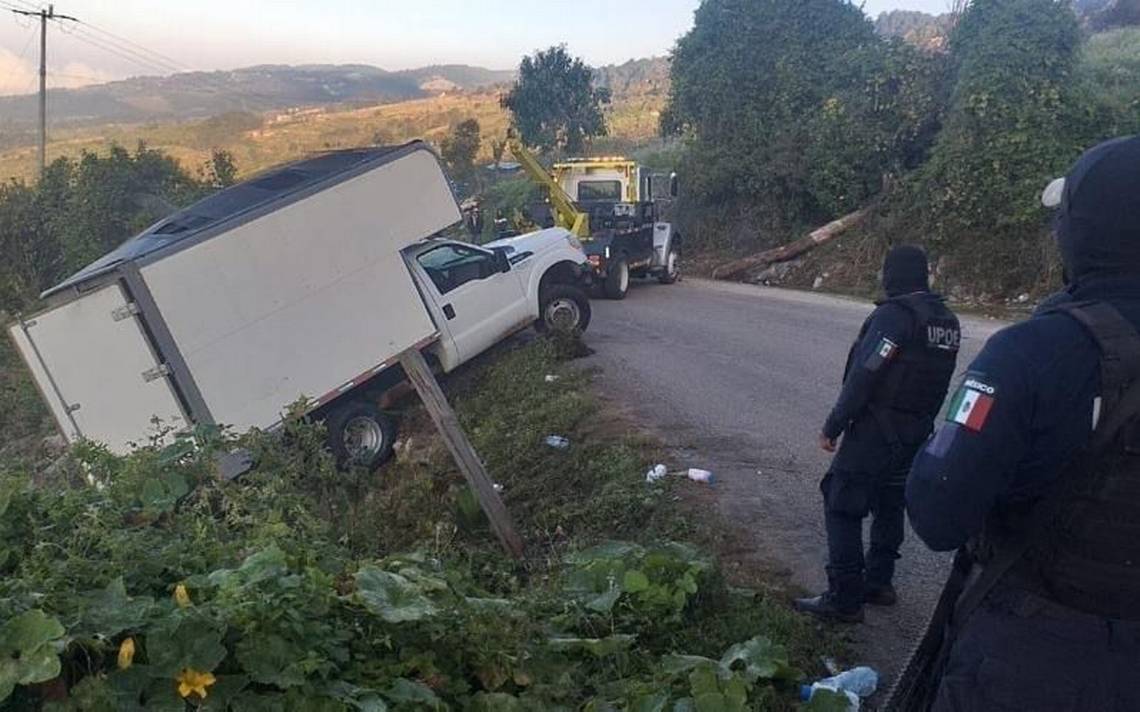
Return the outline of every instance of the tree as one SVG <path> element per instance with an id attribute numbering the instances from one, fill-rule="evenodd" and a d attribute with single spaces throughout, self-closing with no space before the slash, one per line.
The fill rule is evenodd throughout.
<path id="1" fill-rule="evenodd" d="M 477 119 L 470 118 L 454 126 L 449 136 L 444 139 L 441 146 L 441 155 L 450 167 L 454 177 L 461 180 L 469 180 L 475 175 L 475 162 L 481 143 L 481 130 Z"/>
<path id="2" fill-rule="evenodd" d="M 594 73 L 581 59 L 571 57 L 562 44 L 523 58 L 520 65 L 518 79 L 501 104 L 512 112 L 515 126 L 524 142 L 546 151 L 562 151 L 573 154 L 581 152 L 588 139 L 608 134 L 602 106 L 610 102 L 610 90 L 594 85 Z"/>
<path id="3" fill-rule="evenodd" d="M 77 160 L 61 158 L 49 165 L 42 179 L 33 186 L 14 181 L 0 186 L 0 311 L 13 312 L 31 307 L 39 293 L 121 243 L 159 218 L 233 181 L 235 173 L 230 155 L 218 151 L 198 179 L 187 172 L 171 157 L 140 144 L 133 153 L 114 145 L 105 157 L 86 152 Z"/>
<path id="4" fill-rule="evenodd" d="M 920 158 L 937 129 L 939 86 L 938 61 L 900 43 L 883 40 L 857 6 L 838 0 L 705 0 L 696 11 L 694 28 L 678 41 L 672 57 L 670 97 L 662 118 L 662 131 L 685 136 L 688 145 L 682 167 L 690 208 L 717 216 L 743 209 L 761 215 L 777 234 L 806 223 L 820 224 L 857 208 L 882 189 L 883 174 L 898 171 Z"/>

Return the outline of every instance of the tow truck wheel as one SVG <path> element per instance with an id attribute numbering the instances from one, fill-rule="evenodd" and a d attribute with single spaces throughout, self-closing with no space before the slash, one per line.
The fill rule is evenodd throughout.
<path id="1" fill-rule="evenodd" d="M 604 284 L 604 290 L 605 296 L 609 299 L 620 300 L 625 298 L 630 284 L 630 271 L 628 263 L 624 258 L 619 258 L 610 265 Z"/>
<path id="2" fill-rule="evenodd" d="M 591 307 L 587 294 L 580 289 L 570 285 L 553 285 L 544 292 L 540 308 L 540 317 L 535 327 L 542 333 L 555 332 L 569 333 L 574 332 L 584 332 L 588 327 L 591 317 Z"/>
<path id="3" fill-rule="evenodd" d="M 658 279 L 661 284 L 669 285 L 675 283 L 680 278 L 679 255 L 676 250 L 670 250 L 666 260 L 666 264 Z"/>
<path id="4" fill-rule="evenodd" d="M 359 400 L 334 406 L 326 419 L 327 441 L 329 448 L 341 469 L 356 467 L 374 470 L 391 457 L 396 438 L 397 430 L 395 421 L 370 402 Z"/>

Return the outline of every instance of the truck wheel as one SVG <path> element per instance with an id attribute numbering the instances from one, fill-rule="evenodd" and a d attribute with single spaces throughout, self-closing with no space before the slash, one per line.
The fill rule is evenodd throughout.
<path id="1" fill-rule="evenodd" d="M 540 317 L 535 326 L 541 332 L 557 332 L 568 333 L 576 331 L 585 332 L 591 320 L 591 307 L 588 296 L 579 288 L 569 285 L 554 285 L 544 291 L 540 307 Z"/>
<path id="2" fill-rule="evenodd" d="M 328 445 L 340 468 L 360 467 L 370 470 L 375 469 L 391 457 L 398 429 L 394 420 L 382 412 L 375 404 L 364 401 L 351 401 L 339 406 L 335 406 L 326 419 Z"/>
<path id="3" fill-rule="evenodd" d="M 665 266 L 658 279 L 661 284 L 667 285 L 675 283 L 680 278 L 679 255 L 677 251 L 671 249 L 667 257 Z"/>
<path id="4" fill-rule="evenodd" d="M 609 266 L 604 284 L 604 293 L 607 298 L 615 300 L 620 300 L 625 298 L 630 284 L 630 271 L 628 263 L 624 258 L 620 258 Z"/>

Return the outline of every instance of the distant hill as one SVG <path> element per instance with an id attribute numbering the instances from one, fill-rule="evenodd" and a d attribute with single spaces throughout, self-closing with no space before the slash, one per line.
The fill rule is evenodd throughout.
<path id="1" fill-rule="evenodd" d="M 332 104 L 374 104 L 402 101 L 460 89 L 471 89 L 511 81 L 514 71 L 499 71 L 463 65 L 440 65 L 396 72 L 390 72 L 370 65 L 263 65 L 226 71 L 182 73 L 163 77 L 140 77 L 75 89 L 49 90 L 50 118 L 54 126 L 194 119 L 241 111 L 261 112 L 292 107 Z M 35 96 L 0 97 L 0 128 L 17 131 L 32 128 L 37 113 Z"/>
<path id="2" fill-rule="evenodd" d="M 668 90 L 670 82 L 669 69 L 669 60 L 664 57 L 647 58 L 631 60 L 619 65 L 608 65 L 595 69 L 595 79 L 598 84 L 609 88 L 615 96 L 627 97 L 631 96 L 665 94 Z"/>

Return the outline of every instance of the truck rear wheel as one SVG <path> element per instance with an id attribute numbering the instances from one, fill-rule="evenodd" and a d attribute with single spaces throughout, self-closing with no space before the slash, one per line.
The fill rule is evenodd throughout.
<path id="1" fill-rule="evenodd" d="M 391 457 L 397 433 L 396 422 L 371 402 L 356 400 L 333 407 L 326 420 L 328 446 L 341 468 L 361 467 L 370 470 L 376 469 Z"/>
<path id="2" fill-rule="evenodd" d="M 587 294 L 577 287 L 569 285 L 553 285 L 544 291 L 540 305 L 540 316 L 535 327 L 541 332 L 584 332 L 590 323 L 591 315 L 591 306 Z"/>
<path id="3" fill-rule="evenodd" d="M 666 263 L 658 278 L 659 282 L 666 285 L 673 284 L 680 278 L 679 255 L 676 250 L 671 249 L 666 259 Z"/>
<path id="4" fill-rule="evenodd" d="M 628 291 L 630 280 L 630 269 L 627 261 L 623 258 L 619 258 L 609 266 L 603 288 L 605 296 L 610 299 L 617 300 L 624 299 Z"/>

